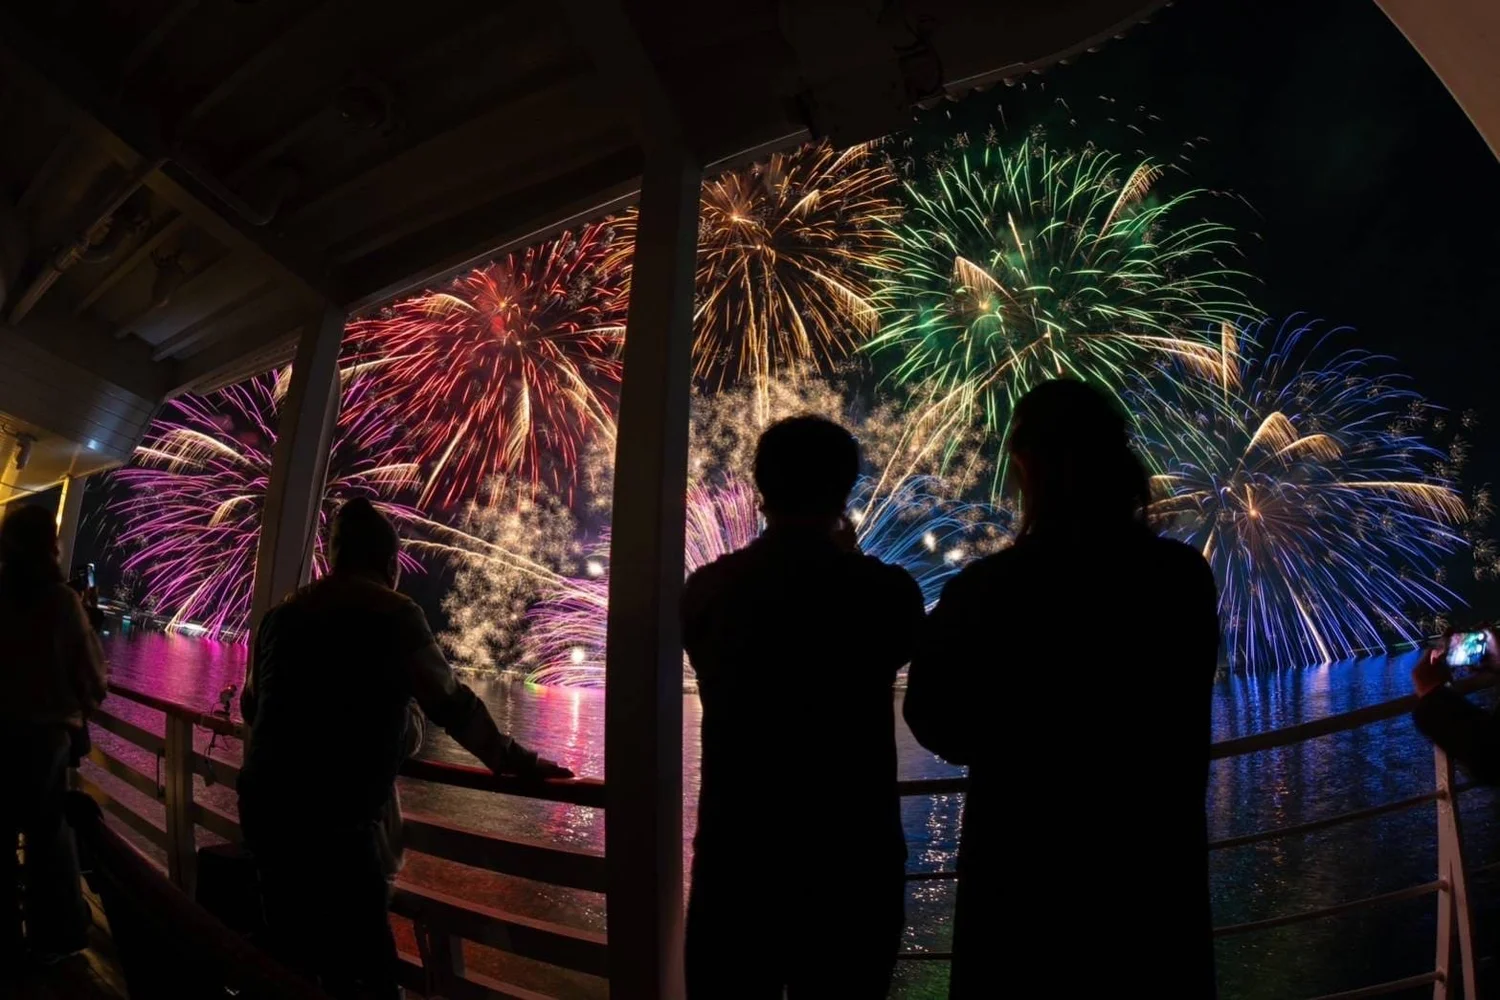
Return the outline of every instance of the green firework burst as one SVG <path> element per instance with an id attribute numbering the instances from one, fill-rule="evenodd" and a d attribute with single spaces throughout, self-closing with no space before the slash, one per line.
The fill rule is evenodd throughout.
<path id="1" fill-rule="evenodd" d="M 1236 252 L 1229 226 L 1199 218 L 1192 207 L 1206 192 L 1191 189 L 1167 197 L 1156 191 L 1166 169 L 1147 159 L 1133 163 L 1103 151 L 1061 152 L 1034 138 L 1009 147 L 995 145 L 965 152 L 921 182 L 906 184 L 907 210 L 895 230 L 892 269 L 881 276 L 875 300 L 881 312 L 882 330 L 865 348 L 890 359 L 889 377 L 902 382 L 929 381 L 937 393 L 970 409 L 990 434 L 1004 434 L 1013 402 L 1039 381 L 1060 376 L 1081 377 L 1118 396 L 1131 370 L 1167 355 L 1205 362 L 1212 350 L 1201 331 L 1257 314 L 1237 288 L 1247 276 L 1220 261 Z"/>

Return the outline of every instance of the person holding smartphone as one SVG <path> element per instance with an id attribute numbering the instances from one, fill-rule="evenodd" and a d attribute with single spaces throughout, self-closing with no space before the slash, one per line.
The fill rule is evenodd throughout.
<path id="1" fill-rule="evenodd" d="M 1450 686 L 1455 666 L 1494 671 L 1500 663 L 1495 631 L 1487 627 L 1464 633 L 1450 633 L 1442 647 L 1427 651 L 1412 672 L 1413 684 L 1419 700 L 1413 714 L 1414 725 L 1427 739 L 1442 749 L 1477 781 L 1486 784 L 1500 784 L 1500 720 L 1495 713 L 1477 706 Z"/>
<path id="2" fill-rule="evenodd" d="M 911 657 L 925 614 L 921 591 L 907 571 L 860 553 L 853 527 L 843 513 L 859 470 L 859 445 L 846 429 L 820 417 L 804 416 L 775 423 L 760 437 L 753 469 L 767 527 L 752 544 L 693 572 L 681 598 L 684 644 L 697 678 L 702 707 L 702 773 L 686 934 L 686 982 L 688 999 L 885 1000 L 904 926 L 905 842 L 900 820 L 893 687 L 897 672 Z M 810 824 L 822 826 L 830 848 L 812 862 L 817 875 L 809 880 L 807 850 L 791 832 Z M 784 682 L 819 685 L 837 696 L 802 691 L 789 697 Z M 791 906 L 816 916 L 816 928 L 795 927 Z"/>
<path id="3" fill-rule="evenodd" d="M 421 739 L 411 702 L 491 771 L 537 782 L 572 777 L 572 772 L 504 734 L 479 698 L 455 676 L 432 635 L 421 607 L 398 591 L 400 538 L 391 522 L 366 498 L 344 502 L 332 519 L 329 572 L 268 611 L 259 625 L 240 706 L 250 730 L 238 783 L 241 828 L 256 867 L 269 949 L 283 962 L 317 982 L 331 997 L 391 1000 L 399 997 L 399 960 L 389 919 L 390 885 L 399 846 L 399 805 L 394 792 L 397 771 Z"/>

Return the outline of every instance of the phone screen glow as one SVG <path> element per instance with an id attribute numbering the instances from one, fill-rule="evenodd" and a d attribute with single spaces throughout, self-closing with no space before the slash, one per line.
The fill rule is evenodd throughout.
<path id="1" fill-rule="evenodd" d="M 1456 633 L 1449 637 L 1446 661 L 1449 666 L 1456 667 L 1476 666 L 1483 661 L 1488 648 L 1488 633 L 1482 631 L 1478 632 Z"/>

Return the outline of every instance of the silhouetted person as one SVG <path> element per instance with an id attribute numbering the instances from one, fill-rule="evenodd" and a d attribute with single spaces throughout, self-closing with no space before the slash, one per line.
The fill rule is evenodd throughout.
<path id="1" fill-rule="evenodd" d="M 1419 700 L 1413 712 L 1414 724 L 1424 736 L 1442 749 L 1477 781 L 1490 785 L 1500 784 L 1500 715 L 1476 705 L 1449 686 L 1452 676 L 1441 649 L 1425 652 L 1411 674 Z M 1485 656 L 1480 668 L 1493 671 L 1500 668 L 1494 629 L 1486 629 L 1487 639 Z"/>
<path id="2" fill-rule="evenodd" d="M 1018 968 L 1046 970 L 1060 995 L 1113 996 L 1139 991 L 1194 998 L 1215 996 L 1207 867 L 1205 801 L 1210 735 L 1210 700 L 1219 643 L 1215 585 L 1207 562 L 1192 548 L 1156 536 L 1145 523 L 1149 479 L 1128 445 L 1126 420 L 1105 397 L 1080 382 L 1059 380 L 1041 384 L 1016 405 L 1008 450 L 1020 478 L 1023 521 L 1015 546 L 971 564 L 947 584 L 910 671 L 903 713 L 920 743 L 970 772 L 958 863 L 959 881 L 950 997 L 987 997 Z"/>
<path id="3" fill-rule="evenodd" d="M 271 947 L 287 962 L 317 978 L 334 997 L 395 997 L 396 953 L 388 916 L 388 877 L 392 871 L 390 831 L 396 772 L 410 749 L 409 706 L 412 699 L 456 741 L 494 771 L 539 779 L 572 775 L 502 734 L 477 696 L 457 680 L 435 642 L 420 607 L 397 591 L 399 542 L 393 526 L 367 501 L 354 499 L 339 509 L 331 531 L 331 572 L 267 613 L 256 635 L 253 666 L 242 699 L 242 710 L 251 727 L 239 786 L 242 829 L 257 864 Z"/>
<path id="4" fill-rule="evenodd" d="M 106 696 L 106 679 L 100 647 L 76 594 L 67 585 L 59 565 L 53 510 L 26 505 L 9 512 L 0 528 L 0 631 L 4 651 L 0 658 L 0 853 L 0 907 L 4 907 L 0 938 L 0 968 L 13 964 L 25 945 L 45 962 L 83 949 L 87 943 L 88 915 L 81 896 L 76 848 L 63 812 L 72 735 Z M 18 916 L 16 846 L 18 834 L 25 837 L 24 905 L 27 939 L 23 944 Z"/>
<path id="5" fill-rule="evenodd" d="M 859 447 L 846 430 L 822 418 L 802 417 L 779 422 L 761 436 L 754 465 L 767 528 L 754 543 L 693 573 L 683 597 L 684 642 L 697 677 L 702 704 L 702 781 L 687 924 L 687 986 L 693 1000 L 758 997 L 822 998 L 884 998 L 904 924 L 904 843 L 896 791 L 893 684 L 897 670 L 909 660 L 924 615 L 920 589 L 905 571 L 859 553 L 843 511 L 858 472 Z"/>

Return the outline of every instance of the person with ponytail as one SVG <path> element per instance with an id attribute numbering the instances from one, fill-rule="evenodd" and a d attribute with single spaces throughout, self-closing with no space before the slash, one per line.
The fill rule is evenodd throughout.
<path id="1" fill-rule="evenodd" d="M 14 969 L 26 950 L 45 963 L 84 949 L 87 942 L 87 912 L 81 894 L 76 848 L 63 811 L 73 736 L 106 695 L 106 678 L 100 645 L 76 593 L 68 586 L 60 568 L 53 510 L 35 506 L 18 506 L 0 522 L 0 761 L 0 837 L 0 905 L 5 911 L 0 930 L 0 964 Z M 16 842 L 25 836 L 25 878 L 16 878 Z M 18 882 L 24 882 L 24 907 L 17 898 Z M 19 920 L 23 910 L 26 930 L 24 941 Z"/>
<path id="2" fill-rule="evenodd" d="M 1192 998 L 1215 997 L 1205 815 L 1211 688 L 1218 664 L 1217 591 L 1210 569 L 1200 552 L 1156 535 L 1148 522 L 1149 477 L 1130 446 L 1128 421 L 1109 398 L 1082 382 L 1063 379 L 1039 384 L 1015 406 L 1009 441 L 1010 468 L 1019 479 L 1022 521 L 1014 546 L 969 565 L 946 585 L 911 668 L 902 712 L 918 742 L 950 762 L 970 768 L 961 839 L 950 998 L 985 996 L 1018 969 L 1051 970 L 1059 993 L 1102 996 L 1141 990 Z"/>

